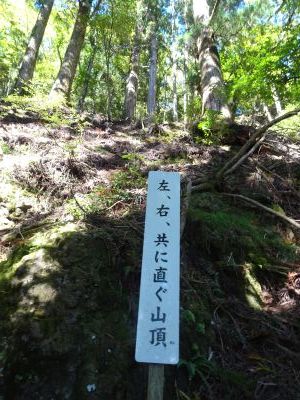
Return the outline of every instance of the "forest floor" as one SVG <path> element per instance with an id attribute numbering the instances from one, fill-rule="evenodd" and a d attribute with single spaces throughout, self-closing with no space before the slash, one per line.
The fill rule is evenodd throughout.
<path id="1" fill-rule="evenodd" d="M 164 125 L 150 131 L 120 123 L 107 123 L 98 116 L 75 116 L 66 110 L 58 116 L 49 112 L 46 117 L 37 112 L 2 103 L 0 107 L 0 279 L 0 400 L 85 399 L 140 400 L 146 398 L 147 366 L 134 362 L 134 352 L 146 192 L 147 172 L 152 170 L 178 171 L 194 181 L 212 177 L 238 148 L 230 145 L 203 145 L 180 124 Z M 300 142 L 269 132 L 265 142 L 236 172 L 228 176 L 219 190 L 192 192 L 181 247 L 181 321 L 180 364 L 166 369 L 165 399 L 200 400 L 234 399 L 292 400 L 299 399 L 300 371 L 299 333 L 300 329 L 300 262 L 299 231 L 282 220 L 231 195 L 242 194 L 299 221 L 300 155 Z"/>

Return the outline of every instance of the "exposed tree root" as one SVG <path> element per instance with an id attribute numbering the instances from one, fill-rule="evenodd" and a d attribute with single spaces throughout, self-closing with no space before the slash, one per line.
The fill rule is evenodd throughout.
<path id="1" fill-rule="evenodd" d="M 283 220 L 283 221 L 288 223 L 294 227 L 300 230 L 300 224 L 293 219 L 282 214 L 266 206 L 265 206 L 258 202 L 252 199 L 242 195 L 236 194 L 223 193 L 223 195 L 228 196 L 235 198 L 238 198 L 252 204 L 257 207 L 262 209 Z"/>

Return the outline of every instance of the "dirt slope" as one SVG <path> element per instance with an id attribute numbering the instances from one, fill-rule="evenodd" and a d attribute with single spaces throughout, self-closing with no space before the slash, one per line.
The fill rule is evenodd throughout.
<path id="1" fill-rule="evenodd" d="M 213 179 L 214 173 L 236 149 L 229 146 L 207 146 L 195 144 L 195 139 L 178 124 L 149 132 L 120 124 L 110 124 L 91 118 L 84 122 L 57 124 L 42 121 L 39 115 L 23 112 L 20 119 L 16 110 L 6 112 L 0 124 L 0 140 L 2 152 L 0 156 L 0 257 L 0 399 L 28 400 L 73 399 L 144 399 L 147 381 L 147 367 L 134 362 L 134 349 L 146 191 L 147 171 L 158 169 L 180 172 L 195 181 L 204 177 Z M 166 368 L 165 399 L 265 399 L 299 399 L 299 301 L 300 297 L 299 232 L 277 218 L 225 195 L 234 193 L 246 195 L 299 221 L 300 145 L 270 133 L 264 146 L 234 174 L 227 179 L 218 191 L 193 193 L 189 205 L 181 252 L 181 360 L 179 366 Z"/>

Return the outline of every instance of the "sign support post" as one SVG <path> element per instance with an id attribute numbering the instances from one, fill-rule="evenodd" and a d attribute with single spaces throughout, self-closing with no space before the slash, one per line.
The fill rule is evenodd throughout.
<path id="1" fill-rule="evenodd" d="M 148 374 L 148 387 L 147 400 L 163 400 L 164 382 L 164 365 L 160 364 L 151 364 L 149 365 Z"/>
<path id="2" fill-rule="evenodd" d="M 156 171 L 149 173 L 145 228 L 140 292 L 136 347 L 135 357 L 137 362 L 149 363 L 148 387 L 147 400 L 163 400 L 164 378 L 164 364 L 177 364 L 179 360 L 179 270 L 180 248 L 180 174 L 176 172 L 166 172 Z"/>

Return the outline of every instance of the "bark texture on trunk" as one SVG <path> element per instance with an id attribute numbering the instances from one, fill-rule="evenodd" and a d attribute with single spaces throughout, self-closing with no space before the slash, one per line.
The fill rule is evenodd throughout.
<path id="1" fill-rule="evenodd" d="M 138 86 L 138 76 L 139 64 L 140 46 L 139 48 L 140 42 L 140 30 L 138 26 L 137 26 L 135 31 L 134 44 L 132 52 L 131 65 L 131 69 L 126 83 L 125 100 L 125 108 L 124 113 L 127 120 L 131 121 L 135 118 L 137 98 Z"/>
<path id="2" fill-rule="evenodd" d="M 206 26 L 198 39 L 197 44 L 201 74 L 202 107 L 202 114 L 207 110 L 211 110 L 219 112 L 227 119 L 231 119 L 232 115 L 227 102 L 224 83 L 222 75 L 220 61 L 218 51 L 214 39 L 213 31 Z"/>
<path id="3" fill-rule="evenodd" d="M 34 72 L 39 50 L 50 15 L 54 2 L 54 0 L 45 0 L 38 15 L 36 22 L 34 26 L 21 64 L 16 82 L 14 88 L 20 95 L 28 93 L 28 85 L 33 77 Z"/>
<path id="4" fill-rule="evenodd" d="M 91 4 L 91 0 L 79 0 L 79 7 L 76 19 L 71 37 L 65 54 L 64 59 L 58 74 L 55 82 L 51 90 L 50 95 L 52 97 L 59 97 L 68 98 L 70 94 L 72 86 L 80 56 L 81 50 L 83 46 L 87 26 L 90 12 Z"/>
<path id="5" fill-rule="evenodd" d="M 149 85 L 148 94 L 147 109 L 148 115 L 149 117 L 153 117 L 155 113 L 156 105 L 156 91 L 157 69 L 157 39 L 156 28 L 155 24 L 153 24 L 153 28 L 151 33 L 150 42 L 150 55 L 149 78 Z"/>

